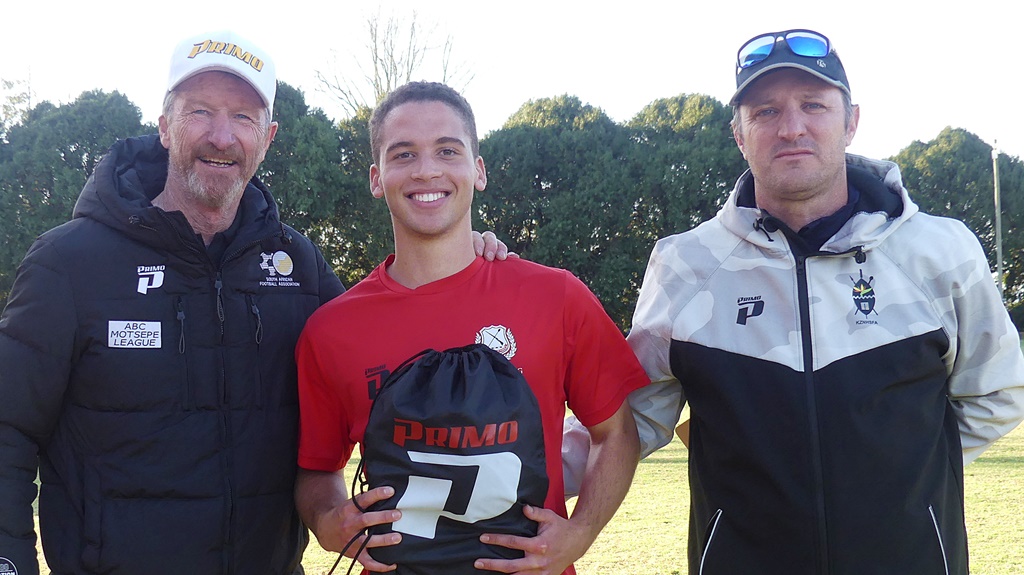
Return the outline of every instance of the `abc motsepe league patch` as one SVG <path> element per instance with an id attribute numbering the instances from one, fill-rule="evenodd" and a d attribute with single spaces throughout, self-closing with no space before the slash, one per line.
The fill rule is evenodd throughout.
<path id="1" fill-rule="evenodd" d="M 477 558 L 521 558 L 523 552 L 479 542 L 481 533 L 503 533 L 535 537 L 538 525 L 523 515 L 523 505 L 543 506 L 548 488 L 541 416 L 536 398 L 522 374 L 503 354 L 480 344 L 438 352 L 431 350 L 416 355 L 389 376 L 373 401 L 363 442 L 362 468 L 368 488 L 391 485 L 396 495 L 370 508 L 374 511 L 398 507 L 403 515 L 399 521 L 370 528 L 370 535 L 395 531 L 403 533 L 401 544 L 369 549 L 371 556 L 384 564 L 398 564 L 397 574 L 436 574 L 457 575 L 479 573 L 472 565 Z"/>

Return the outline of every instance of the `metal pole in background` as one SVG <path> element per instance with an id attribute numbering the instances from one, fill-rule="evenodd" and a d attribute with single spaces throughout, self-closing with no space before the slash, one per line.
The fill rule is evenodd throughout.
<path id="1" fill-rule="evenodd" d="M 1005 304 L 1002 247 L 1001 216 L 1000 187 L 998 167 L 998 159 L 999 153 L 998 148 L 994 145 L 992 149 L 992 153 L 994 180 L 995 231 L 996 256 L 997 264 L 997 284 L 999 292 Z"/>

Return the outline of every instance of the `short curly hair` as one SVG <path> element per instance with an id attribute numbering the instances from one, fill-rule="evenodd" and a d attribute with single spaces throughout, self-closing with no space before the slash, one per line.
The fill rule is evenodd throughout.
<path id="1" fill-rule="evenodd" d="M 470 139 L 470 146 L 474 156 L 479 156 L 479 144 L 474 113 L 468 101 L 454 89 L 442 83 L 417 81 L 408 83 L 394 90 L 383 99 L 372 113 L 369 123 L 371 150 L 374 163 L 379 163 L 381 152 L 381 134 L 385 120 L 392 110 L 403 104 L 411 102 L 439 102 L 449 105 L 462 119 Z"/>

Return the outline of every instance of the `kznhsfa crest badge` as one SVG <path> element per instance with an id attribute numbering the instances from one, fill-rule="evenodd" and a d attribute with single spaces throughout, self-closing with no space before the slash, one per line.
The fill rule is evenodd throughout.
<path id="1" fill-rule="evenodd" d="M 860 280 L 854 280 L 851 275 L 850 279 L 853 284 L 852 298 L 856 307 L 856 311 L 867 316 L 873 312 L 877 315 L 874 310 L 876 299 L 874 289 L 871 283 L 874 279 L 872 275 L 865 281 L 862 270 L 860 270 Z"/>

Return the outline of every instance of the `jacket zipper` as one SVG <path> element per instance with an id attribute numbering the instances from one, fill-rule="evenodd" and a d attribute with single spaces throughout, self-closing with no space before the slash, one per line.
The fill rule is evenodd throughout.
<path id="1" fill-rule="evenodd" d="M 217 270 L 214 283 L 216 294 L 216 312 L 220 330 L 220 336 L 218 377 L 220 388 L 221 404 L 219 412 L 221 431 L 221 436 L 224 442 L 224 464 L 225 514 L 223 520 L 222 529 L 225 546 L 222 559 L 225 573 L 231 573 L 231 563 L 230 558 L 233 554 L 233 539 L 231 525 L 233 520 L 234 506 L 233 483 L 232 479 L 234 463 L 230 447 L 233 442 L 230 417 L 230 393 L 226 375 L 225 367 L 226 358 L 223 344 L 225 337 L 225 315 L 223 297 L 222 263 L 221 268 Z"/>
<path id="2" fill-rule="evenodd" d="M 234 499 L 231 475 L 234 464 L 230 449 L 225 449 L 226 457 L 225 481 L 227 506 L 223 529 L 227 549 L 222 556 L 223 572 L 229 574 L 233 572 L 231 562 L 233 542 L 231 524 L 234 513 L 233 504 Z M 225 333 L 225 316 L 223 304 L 223 285 L 222 272 L 225 263 L 279 233 L 275 232 L 247 243 L 231 253 L 224 256 L 217 271 L 215 280 L 217 312 L 220 326 L 220 340 L 223 344 Z M 179 353 L 185 356 L 184 309 L 182 299 L 178 297 L 178 317 L 182 330 L 179 342 Z M 229 410 L 221 410 L 221 423 L 226 447 L 232 444 L 232 436 L 228 414 Z M 224 363 L 223 347 L 221 350 L 220 381 L 225 408 L 229 401 Z M 186 249 L 201 256 L 206 254 L 193 243 L 178 233 L 179 238 Z M 258 319 L 257 344 L 262 340 L 263 330 L 258 310 L 253 302 L 253 310 Z M 168 215 L 161 211 L 161 216 L 168 222 L 172 229 L 176 229 Z M 290 237 L 286 237 L 284 243 L 290 243 Z"/>
<path id="3" fill-rule="evenodd" d="M 826 518 L 821 440 L 816 398 L 813 350 L 810 315 L 807 264 L 808 256 L 795 254 L 796 262 L 798 295 L 805 389 L 808 407 L 808 422 L 814 474 L 814 494 L 817 514 L 819 518 L 817 528 L 819 543 L 820 574 L 829 574 L 828 532 Z"/>
<path id="4" fill-rule="evenodd" d="M 226 510 L 224 519 L 223 530 L 226 549 L 223 556 L 224 574 L 233 574 L 230 558 L 233 554 L 233 548 L 234 542 L 232 526 L 234 514 L 234 503 L 233 484 L 231 478 L 234 466 L 233 454 L 230 449 L 225 449 L 225 472 Z M 247 243 L 223 257 L 216 275 L 215 285 L 217 292 L 217 310 L 220 327 L 221 342 L 223 343 L 225 332 L 225 315 L 223 305 L 223 284 L 222 271 L 228 262 L 251 248 L 260 244 L 265 240 L 274 236 L 277 232 Z M 230 397 L 224 368 L 225 362 L 223 347 L 221 347 L 220 379 L 224 408 L 221 412 L 221 423 L 226 446 L 230 446 L 233 442 L 233 434 L 231 428 L 229 414 Z M 258 322 L 257 337 L 257 345 L 262 340 L 263 332 L 262 323 L 257 306 L 252 300 L 252 311 L 257 317 Z"/>
<path id="5" fill-rule="evenodd" d="M 225 315 L 223 301 L 223 284 L 221 272 L 219 270 L 216 275 L 214 284 L 216 291 L 216 309 L 219 322 L 220 334 L 220 343 L 223 344 L 225 335 Z"/>
<path id="6" fill-rule="evenodd" d="M 234 543 L 232 527 L 234 512 L 234 498 L 232 477 L 234 465 L 233 450 L 229 448 L 233 442 L 233 435 L 228 414 L 230 410 L 221 409 L 220 421 L 222 428 L 222 435 L 225 439 L 224 485 L 226 494 L 225 501 L 225 514 L 222 529 L 225 545 L 222 557 L 224 568 L 223 573 L 228 574 L 233 573 L 231 558 L 234 554 Z"/>
<path id="7" fill-rule="evenodd" d="M 794 255 L 796 261 L 797 279 L 803 364 L 808 410 L 808 424 L 811 439 L 810 446 L 812 452 L 816 507 L 819 519 L 817 531 L 820 542 L 820 573 L 825 574 L 829 573 L 829 558 L 828 527 L 826 517 L 826 501 L 824 491 L 824 476 L 822 456 L 822 442 L 817 404 L 814 371 L 814 351 L 811 327 L 807 265 L 813 254 L 828 257 L 853 255 L 858 264 L 862 264 L 866 259 L 862 246 L 857 246 L 840 253 L 823 252 L 807 255 Z"/>

